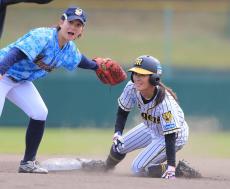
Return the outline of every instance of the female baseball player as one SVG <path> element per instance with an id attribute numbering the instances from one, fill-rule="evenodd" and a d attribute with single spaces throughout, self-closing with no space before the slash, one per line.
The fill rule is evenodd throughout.
<path id="1" fill-rule="evenodd" d="M 73 40 L 81 36 L 86 22 L 86 13 L 80 7 L 69 7 L 62 15 L 57 28 L 41 28 L 33 29 L 15 42 L 0 50 L 0 115 L 1 115 L 5 100 L 7 98 L 26 113 L 30 119 L 26 134 L 26 145 L 24 157 L 20 163 L 19 170 L 20 173 L 47 173 L 47 170 L 41 167 L 35 159 L 38 148 L 43 135 L 43 133 L 48 112 L 47 108 L 41 96 L 32 82 L 34 80 L 46 76 L 49 72 L 62 67 L 68 70 L 74 70 L 79 67 L 82 68 L 95 70 L 99 67 L 95 62 L 87 58 L 82 54 L 80 53 Z"/>
<path id="2" fill-rule="evenodd" d="M 133 174 L 140 176 L 160 177 L 168 179 L 175 178 L 176 156 L 176 152 L 184 146 L 188 138 L 189 129 L 185 120 L 184 119 L 184 113 L 178 104 L 176 94 L 169 88 L 164 85 L 160 80 L 162 73 L 162 68 L 160 63 L 155 57 L 144 55 L 137 58 L 133 67 L 129 70 L 131 72 L 131 81 L 128 82 L 121 95 L 118 99 L 118 106 L 117 117 L 115 125 L 115 133 L 113 137 L 113 144 L 111 148 L 110 153 L 106 161 L 106 169 L 112 169 L 124 158 L 126 154 L 137 149 L 144 148 L 135 159 L 132 165 L 132 170 Z M 138 125 L 122 136 L 123 130 L 129 113 L 136 105 L 140 112 L 143 122 Z M 161 164 L 167 160 L 167 165 Z"/>

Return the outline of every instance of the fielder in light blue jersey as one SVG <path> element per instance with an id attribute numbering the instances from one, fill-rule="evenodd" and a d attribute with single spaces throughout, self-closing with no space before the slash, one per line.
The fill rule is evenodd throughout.
<path id="1" fill-rule="evenodd" d="M 38 28 L 31 31 L 19 39 L 15 42 L 4 48 L 0 50 L 0 60 L 4 58 L 11 49 L 16 48 L 25 54 L 26 58 L 19 60 L 16 64 L 12 65 L 9 69 L 5 74 L 5 76 L 8 76 L 18 81 L 32 81 L 39 78 L 43 77 L 51 71 L 60 67 L 62 67 L 70 71 L 76 69 L 81 60 L 81 54 L 78 49 L 75 45 L 73 41 L 70 41 L 64 44 L 62 48 L 60 48 L 58 38 L 58 32 L 56 28 Z"/>
<path id="2" fill-rule="evenodd" d="M 48 171 L 40 166 L 36 159 L 36 154 L 43 135 L 46 120 L 48 112 L 47 108 L 43 100 L 32 81 L 45 76 L 50 72 L 58 68 L 63 68 L 71 71 L 77 69 L 78 67 L 86 69 L 97 70 L 98 66 L 95 62 L 89 59 L 81 53 L 73 41 L 81 36 L 86 22 L 86 13 L 80 7 L 71 7 L 63 12 L 57 28 L 41 28 L 33 29 L 15 42 L 0 50 L 0 115 L 1 115 L 6 98 L 12 102 L 26 113 L 30 119 L 26 134 L 26 147 L 24 157 L 20 164 L 18 172 L 23 173 L 47 173 Z"/>

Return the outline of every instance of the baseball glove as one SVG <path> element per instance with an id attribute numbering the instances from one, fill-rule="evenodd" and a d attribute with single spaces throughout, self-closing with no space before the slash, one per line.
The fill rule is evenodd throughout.
<path id="1" fill-rule="evenodd" d="M 184 161 L 179 161 L 179 162 L 176 168 L 176 177 L 194 178 L 202 178 L 202 177 L 201 173 L 194 169 L 190 166 L 183 160 Z"/>
<path id="2" fill-rule="evenodd" d="M 106 169 L 106 165 L 104 161 L 100 160 L 90 160 L 92 161 L 84 162 L 83 160 L 82 164 L 82 168 L 84 171 L 88 171 L 93 172 L 91 171 L 95 172 L 93 171 L 98 172 L 104 172 Z"/>
<path id="3" fill-rule="evenodd" d="M 105 84 L 111 85 L 115 85 L 120 83 L 126 79 L 127 78 L 127 74 L 126 73 L 123 69 L 119 64 L 119 63 L 111 59 L 107 58 L 102 58 L 98 57 L 93 59 L 97 64 L 98 66 L 98 70 L 97 68 L 96 73 L 99 79 Z"/>

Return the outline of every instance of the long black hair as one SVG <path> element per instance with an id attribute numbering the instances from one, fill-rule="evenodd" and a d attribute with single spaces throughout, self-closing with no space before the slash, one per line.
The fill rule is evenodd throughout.
<path id="1" fill-rule="evenodd" d="M 156 101 L 155 107 L 156 106 L 161 103 L 164 99 L 166 94 L 166 91 L 170 93 L 175 100 L 178 101 L 178 99 L 176 93 L 170 88 L 165 85 L 161 82 L 159 84 L 158 90 L 159 90 L 157 94 Z"/>

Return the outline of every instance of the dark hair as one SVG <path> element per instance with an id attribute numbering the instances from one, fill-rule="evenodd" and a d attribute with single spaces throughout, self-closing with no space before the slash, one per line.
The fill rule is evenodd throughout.
<path id="1" fill-rule="evenodd" d="M 55 27 L 57 30 L 58 31 L 62 28 L 58 25 L 55 26 Z M 60 19 L 63 21 L 65 20 L 65 17 L 62 15 Z"/>
<path id="2" fill-rule="evenodd" d="M 160 81 L 159 86 L 158 90 L 159 90 L 156 98 L 156 102 L 155 106 L 156 106 L 161 103 L 164 99 L 166 94 L 166 91 L 168 91 L 173 97 L 177 102 L 178 100 L 176 93 L 170 88 L 165 85 L 161 82 Z"/>

